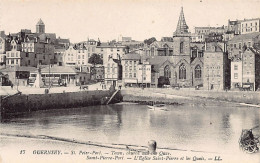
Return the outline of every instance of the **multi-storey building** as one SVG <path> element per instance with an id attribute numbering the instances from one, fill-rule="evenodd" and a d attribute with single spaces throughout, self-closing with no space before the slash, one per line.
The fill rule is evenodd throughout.
<path id="1" fill-rule="evenodd" d="M 239 20 L 232 21 L 228 20 L 227 33 L 232 33 L 236 35 L 241 34 L 241 21 Z"/>
<path id="2" fill-rule="evenodd" d="M 255 18 L 257 19 L 247 19 L 241 20 L 241 34 L 245 34 L 257 32 L 260 32 L 260 18 Z"/>
<path id="3" fill-rule="evenodd" d="M 220 27 L 195 27 L 195 32 L 196 34 L 200 34 L 209 35 L 211 33 L 216 33 L 223 34 L 225 31 L 224 26 Z"/>
<path id="4" fill-rule="evenodd" d="M 77 50 L 76 48 L 72 43 L 67 50 L 66 49 L 63 56 L 64 64 L 64 65 L 69 66 L 76 66 L 77 62 Z"/>
<path id="5" fill-rule="evenodd" d="M 122 59 L 122 77 L 123 81 L 122 81 L 124 86 L 137 86 L 139 81 L 138 80 L 138 66 L 140 62 L 141 58 L 140 55 L 134 52 L 133 52 L 126 54 Z"/>
<path id="6" fill-rule="evenodd" d="M 259 75 L 260 69 L 260 48 L 258 47 L 248 47 L 244 52 L 242 58 L 242 88 L 249 90 L 257 90 L 260 86 L 260 73 Z"/>
<path id="7" fill-rule="evenodd" d="M 151 67 L 150 63 L 146 61 L 141 62 L 143 63 L 138 64 L 137 69 L 138 71 L 137 72 L 138 80 L 137 78 L 138 82 L 138 85 L 144 87 L 144 86 L 147 87 L 151 87 L 151 82 L 152 78 Z"/>
<path id="8" fill-rule="evenodd" d="M 99 49 L 97 49 L 97 45 L 98 47 L 100 43 L 98 42 L 100 41 L 96 41 L 93 39 L 88 39 L 88 41 L 84 41 L 77 44 L 77 46 L 84 46 L 85 49 L 87 54 L 87 61 L 91 56 L 91 55 L 95 53 L 98 54 L 100 53 Z"/>
<path id="9" fill-rule="evenodd" d="M 88 65 L 88 58 L 89 60 L 87 49 L 83 43 L 81 44 L 76 44 L 76 53 L 77 51 L 76 56 L 76 66 L 79 67 L 86 65 Z"/>
<path id="10" fill-rule="evenodd" d="M 99 55 L 100 55 L 102 59 L 103 57 L 103 63 L 104 65 L 109 62 L 107 61 L 111 59 L 109 58 L 116 59 L 120 58 L 120 61 L 122 57 L 127 53 L 128 53 L 128 50 L 126 46 L 114 44 L 115 45 L 109 44 L 103 44 L 103 43 L 99 46 L 97 46 L 97 51 Z"/>
<path id="11" fill-rule="evenodd" d="M 21 51 L 25 53 L 26 53 L 26 55 L 24 59 L 26 63 L 24 64 L 27 66 L 31 66 L 35 67 L 38 65 L 46 65 L 53 64 L 55 63 L 54 46 L 50 41 L 50 39 L 48 38 L 44 40 L 42 40 L 38 37 L 29 37 L 27 36 L 22 43 L 21 42 L 22 47 Z"/>
<path id="12" fill-rule="evenodd" d="M 26 60 L 21 58 L 25 58 L 26 56 L 26 54 L 25 53 L 21 51 L 21 44 L 20 40 L 16 39 L 13 39 L 10 44 L 11 48 L 9 52 L 8 50 L 6 53 L 6 65 L 11 67 L 18 66 L 26 66 Z"/>
<path id="13" fill-rule="evenodd" d="M 105 74 L 104 78 L 105 84 L 109 86 L 111 85 L 115 87 L 121 86 L 119 84 L 122 79 L 122 68 L 121 61 L 118 59 L 114 59 L 111 57 L 110 57 L 107 62 L 108 63 L 104 64 L 104 70 L 105 70 L 104 74 Z"/>
<path id="14" fill-rule="evenodd" d="M 231 71 L 231 88 L 232 90 L 241 88 L 242 86 L 242 73 L 243 75 L 242 68 L 242 54 L 238 55 L 235 55 L 235 56 L 231 58 L 231 67 L 230 65 Z M 233 51 L 237 51 L 239 50 L 235 50 Z M 238 54 L 238 52 L 235 53 Z"/>
<path id="15" fill-rule="evenodd" d="M 260 32 L 253 32 L 255 33 L 251 33 L 239 35 L 234 36 L 231 40 L 228 41 L 228 46 L 229 58 L 235 57 L 238 56 L 241 58 L 242 51 L 248 47 L 252 47 L 255 44 L 260 42 Z"/>
<path id="16" fill-rule="evenodd" d="M 230 64 L 227 55 L 225 47 L 226 47 L 224 43 L 221 43 L 213 42 L 211 43 L 207 43 L 204 55 L 204 69 L 203 86 L 205 90 L 220 90 L 227 89 L 229 86 L 230 81 L 229 76 L 230 76 L 229 71 Z"/>
<path id="17" fill-rule="evenodd" d="M 3 65 L 7 64 L 6 63 L 6 51 L 7 49 L 8 51 L 7 46 L 8 45 L 5 39 L 5 37 L 0 37 L 0 66 Z"/>
<path id="18" fill-rule="evenodd" d="M 192 34 L 191 35 L 191 42 L 197 43 L 201 42 L 205 42 L 205 35 L 204 34 L 200 34 L 194 33 Z"/>
<path id="19" fill-rule="evenodd" d="M 55 63 L 60 66 L 63 66 L 64 64 L 64 59 L 65 49 L 66 51 L 65 47 L 61 46 L 63 47 L 59 46 L 55 46 L 54 51 Z"/>
<path id="20" fill-rule="evenodd" d="M 92 73 L 91 78 L 93 80 L 95 80 L 99 82 L 104 82 L 104 66 L 102 65 L 95 65 L 95 67 L 92 66 L 91 69 L 91 75 Z"/>

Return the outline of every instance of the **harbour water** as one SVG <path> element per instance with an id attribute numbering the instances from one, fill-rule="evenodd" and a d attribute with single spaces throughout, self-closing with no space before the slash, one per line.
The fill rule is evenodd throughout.
<path id="1" fill-rule="evenodd" d="M 260 124 L 260 112 L 259 108 L 250 107 L 229 103 L 209 102 L 198 105 L 171 105 L 167 106 L 168 111 L 157 111 L 149 110 L 147 106 L 138 104 L 124 103 L 104 106 L 91 106 L 80 108 L 63 109 L 32 112 L 18 115 L 9 118 L 0 123 L 1 133 L 8 134 L 31 135 L 44 135 L 72 139 L 83 141 L 88 141 L 104 143 L 111 143 L 135 145 L 142 146 L 146 146 L 148 141 L 153 139 L 157 141 L 158 147 L 184 150 L 188 150 L 218 153 L 241 153 L 238 142 L 242 129 L 248 129 Z M 260 135 L 260 128 L 254 129 L 254 134 Z M 1 144 L 2 147 L 9 144 Z"/>

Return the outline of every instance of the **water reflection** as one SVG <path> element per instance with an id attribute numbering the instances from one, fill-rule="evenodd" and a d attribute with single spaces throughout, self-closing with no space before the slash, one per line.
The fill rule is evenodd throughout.
<path id="1" fill-rule="evenodd" d="M 2 134 L 3 133 L 34 134 L 35 135 L 46 135 L 70 138 L 86 141 L 91 141 L 107 143 L 119 143 L 141 145 L 146 145 L 148 140 L 155 139 L 160 147 L 166 147 L 191 150 L 201 150 L 214 152 L 235 151 L 239 151 L 237 142 L 242 129 L 247 128 L 251 128 L 259 124 L 259 120 L 260 114 L 259 109 L 253 108 L 241 107 L 226 105 L 228 106 L 210 103 L 206 105 L 196 105 L 168 106 L 169 112 L 149 110 L 147 106 L 143 105 L 136 105 L 130 104 L 124 105 L 92 106 L 81 108 L 75 108 L 33 112 L 25 114 L 22 114 L 14 118 L 11 118 L 0 124 Z M 256 129 L 255 133 L 260 134 L 259 129 Z"/>

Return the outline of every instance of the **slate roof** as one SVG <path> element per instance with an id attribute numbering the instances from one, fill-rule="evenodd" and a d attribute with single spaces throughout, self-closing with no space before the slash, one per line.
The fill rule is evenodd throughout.
<path id="1" fill-rule="evenodd" d="M 53 73 L 60 74 L 74 74 L 76 75 L 79 71 L 72 67 L 64 66 L 57 66 L 49 67 L 47 64 L 47 66 L 42 68 L 41 71 L 43 73 L 49 73 L 49 71 L 52 75 Z M 39 70 L 34 71 L 36 72 Z"/>
<path id="2" fill-rule="evenodd" d="M 239 35 L 235 35 L 230 41 L 230 42 L 241 41 L 242 40 L 253 39 L 257 37 L 259 37 L 260 33 L 260 32 L 256 32 L 252 33 Z"/>
<path id="3" fill-rule="evenodd" d="M 126 54 L 121 58 L 124 60 L 139 60 L 141 58 L 140 54 L 137 53 L 133 51 L 134 52 L 131 52 L 127 54 Z"/>
<path id="4" fill-rule="evenodd" d="M 166 45 L 170 48 L 173 48 L 173 42 L 166 42 L 160 41 L 156 41 L 154 42 L 150 45 L 151 46 L 149 47 L 154 46 L 158 48 L 164 48 L 164 45 Z"/>
<path id="5" fill-rule="evenodd" d="M 44 25 L 43 21 L 40 19 L 37 23 L 37 25 Z"/>
<path id="6" fill-rule="evenodd" d="M 20 66 L 21 67 L 15 66 L 17 67 L 9 67 L 5 69 L 1 69 L 0 71 L 3 72 L 10 72 L 21 71 L 25 71 L 32 72 L 37 71 L 37 68 L 36 67 L 32 67 Z"/>

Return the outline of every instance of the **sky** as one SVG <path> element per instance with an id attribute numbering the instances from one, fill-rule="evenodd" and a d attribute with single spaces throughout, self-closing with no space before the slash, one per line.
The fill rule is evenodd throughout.
<path id="1" fill-rule="evenodd" d="M 114 39 L 118 39 L 120 36 L 131 37 L 135 40 L 141 41 L 151 37 L 156 37 L 158 41 L 163 37 L 171 37 L 176 28 L 181 8 L 183 6 L 185 18 L 190 31 L 193 32 L 195 26 L 218 26 L 227 25 L 228 19 L 232 20 L 248 18 L 260 18 L 260 0 L 0 0 L 0 30 L 4 30 L 6 34 L 19 32 L 22 29 L 31 29 L 34 33 L 36 30 L 36 24 L 41 17 L 45 25 L 45 29 L 46 33 L 54 33 L 62 38 L 68 38 L 74 43 L 87 40 L 88 38 L 97 40 L 98 38 L 103 42 Z"/>

